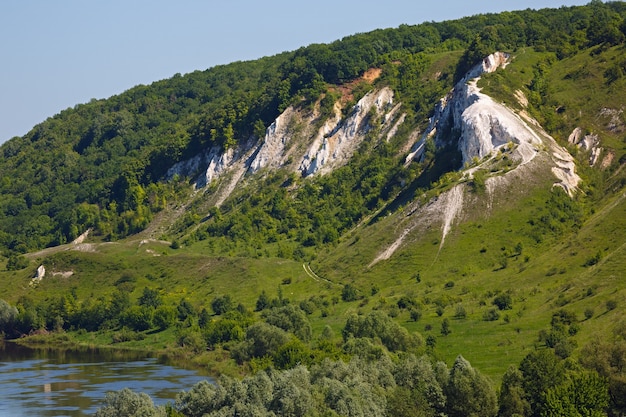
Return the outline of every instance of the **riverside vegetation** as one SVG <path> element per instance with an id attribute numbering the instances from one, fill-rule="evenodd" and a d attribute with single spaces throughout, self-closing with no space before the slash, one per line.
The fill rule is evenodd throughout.
<path id="1" fill-rule="evenodd" d="M 144 415 L 195 416 L 216 415 L 581 416 L 622 415 L 626 410 L 626 322 L 620 321 L 624 300 L 625 243 L 626 125 L 623 114 L 626 85 L 626 3 L 593 1 L 586 6 L 480 15 L 453 21 L 379 30 L 250 62 L 238 62 L 134 88 L 115 97 L 79 105 L 46 120 L 23 137 L 10 140 L 0 148 L 0 244 L 6 264 L 0 275 L 0 329 L 5 337 L 30 343 L 103 345 L 157 351 L 208 367 L 221 376 L 216 385 L 197 384 L 166 407 L 155 407 L 147 396 L 125 390 L 108 395 L 97 416 Z M 498 49 L 514 57 L 506 68 L 481 76 L 481 91 L 536 121 L 574 156 L 582 182 L 573 197 L 554 185 L 549 171 L 522 178 L 498 194 L 490 186 L 515 165 L 505 148 L 497 151 L 487 170 L 480 160 L 463 166 L 457 147 L 426 140 L 421 160 L 405 163 L 414 128 L 425 130 L 436 103 L 477 63 Z M 388 140 L 379 140 L 386 123 L 371 111 L 361 147 L 345 164 L 324 175 L 302 176 L 285 166 L 250 175 L 220 205 L 214 202 L 223 185 L 218 180 L 194 191 L 195 178 L 167 174 L 170 168 L 213 147 L 232 152 L 251 138 L 261 139 L 272 122 L 289 107 L 314 114 L 320 128 L 338 105 L 344 117 L 369 90 L 391 87 L 406 119 Z M 459 184 L 469 188 L 463 215 L 443 241 L 439 222 L 411 235 L 390 258 L 373 264 L 414 204 L 428 205 Z M 590 165 L 590 150 L 567 141 L 577 127 L 601 144 L 603 159 Z M 39 264 L 47 270 L 42 280 L 32 280 Z M 86 242 L 70 243 L 86 230 L 91 230 Z M 289 128 L 294 138 L 307 127 L 295 124 Z M 373 80 L 363 76 L 372 67 L 381 71 Z"/>

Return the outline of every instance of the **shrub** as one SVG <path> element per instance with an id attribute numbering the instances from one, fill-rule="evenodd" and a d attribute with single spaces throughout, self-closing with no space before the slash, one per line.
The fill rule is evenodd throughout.
<path id="1" fill-rule="evenodd" d="M 451 333 L 451 331 L 449 321 L 446 317 L 442 322 L 441 329 L 440 331 L 443 336 L 446 336 Z"/>
<path id="2" fill-rule="evenodd" d="M 216 315 L 221 315 L 233 309 L 233 301 L 229 295 L 225 295 L 223 296 L 219 296 L 213 299 L 211 303 L 211 307 Z"/>
<path id="3" fill-rule="evenodd" d="M 420 310 L 416 309 L 411 309 L 410 312 L 410 319 L 415 322 L 419 320 L 421 318 L 422 314 Z"/>
<path id="4" fill-rule="evenodd" d="M 459 319 L 463 319 L 467 317 L 467 313 L 463 305 L 462 304 L 458 304 L 456 307 L 456 309 L 454 317 Z"/>
<path id="5" fill-rule="evenodd" d="M 494 298 L 494 299 L 492 304 L 498 307 L 499 310 L 508 310 L 512 309 L 512 298 L 510 294 L 501 294 Z"/>
<path id="6" fill-rule="evenodd" d="M 350 284 L 347 284 L 343 287 L 341 296 L 342 300 L 347 302 L 354 301 L 357 299 L 357 291 L 355 287 Z"/>
<path id="7" fill-rule="evenodd" d="M 483 315 L 483 320 L 486 321 L 497 321 L 500 317 L 500 313 L 494 308 L 487 310 Z"/>
<path id="8" fill-rule="evenodd" d="M 156 407 L 149 396 L 144 393 L 137 394 L 127 388 L 120 391 L 106 393 L 105 400 L 105 406 L 98 409 L 94 415 L 96 417 L 130 417 L 134 416 L 153 417 L 165 417 L 167 414 L 165 408 L 161 407 Z"/>

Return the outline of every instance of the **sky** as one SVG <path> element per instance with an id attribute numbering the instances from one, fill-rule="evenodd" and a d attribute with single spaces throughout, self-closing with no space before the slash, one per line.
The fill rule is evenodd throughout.
<path id="1" fill-rule="evenodd" d="M 590 0 L 385 0 L 371 1 L 316 0 L 305 3 L 283 0 L 34 0 L 0 0 L 0 143 L 16 136 L 22 136 L 37 124 L 67 108 L 90 100 L 111 97 L 139 84 L 148 84 L 169 77 L 236 61 L 252 60 L 316 43 L 327 43 L 352 34 L 407 24 L 448 20 L 476 14 L 533 8 L 555 7 L 587 4 Z"/>

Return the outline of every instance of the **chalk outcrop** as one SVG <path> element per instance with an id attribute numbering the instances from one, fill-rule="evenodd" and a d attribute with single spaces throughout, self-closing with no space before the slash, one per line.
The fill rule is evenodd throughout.
<path id="1" fill-rule="evenodd" d="M 600 146 L 600 140 L 598 135 L 594 134 L 584 134 L 583 130 L 577 126 L 568 138 L 568 143 L 576 146 L 580 149 L 589 153 L 589 162 L 590 166 L 595 166 L 599 160 L 602 153 L 602 149 Z"/>
<path id="2" fill-rule="evenodd" d="M 393 107 L 393 91 L 387 87 L 380 90 L 368 93 L 355 105 L 349 117 L 342 121 L 337 111 L 334 118 L 326 122 L 302 159 L 298 169 L 304 177 L 319 173 L 326 173 L 340 165 L 345 164 L 357 149 L 371 128 L 370 116 L 382 117 L 383 124 L 393 119 L 393 115 L 399 109 Z M 370 113 L 374 109 L 374 114 Z"/>
<path id="3" fill-rule="evenodd" d="M 508 63 L 510 56 L 504 53 L 496 53 L 484 59 L 482 63 L 474 67 L 438 104 L 429 126 L 422 138 L 413 148 L 407 160 L 418 159 L 422 156 L 425 140 L 433 137 L 439 147 L 456 140 L 465 165 L 475 160 L 479 160 L 489 155 L 495 150 L 510 143 L 518 145 L 518 158 L 525 162 L 534 155 L 533 149 L 542 142 L 538 135 L 518 116 L 506 107 L 480 92 L 477 83 L 482 74 L 494 72 Z"/>

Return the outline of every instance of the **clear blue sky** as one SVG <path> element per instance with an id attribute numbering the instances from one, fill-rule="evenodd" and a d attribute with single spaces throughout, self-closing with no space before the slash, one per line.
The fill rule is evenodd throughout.
<path id="1" fill-rule="evenodd" d="M 314 43 L 326 43 L 354 33 L 407 24 L 454 19 L 473 14 L 532 8 L 555 7 L 587 4 L 590 0 L 448 0 L 396 0 L 362 1 L 319 0 L 308 2 L 298 2 L 282 0 L 177 0 L 2 0 L 0 7 L 0 142 L 26 134 L 33 126 L 67 108 L 94 98 L 106 98 L 139 84 L 146 84 L 169 77 L 176 73 L 185 73 L 239 60 L 249 60 L 294 49 Z"/>

